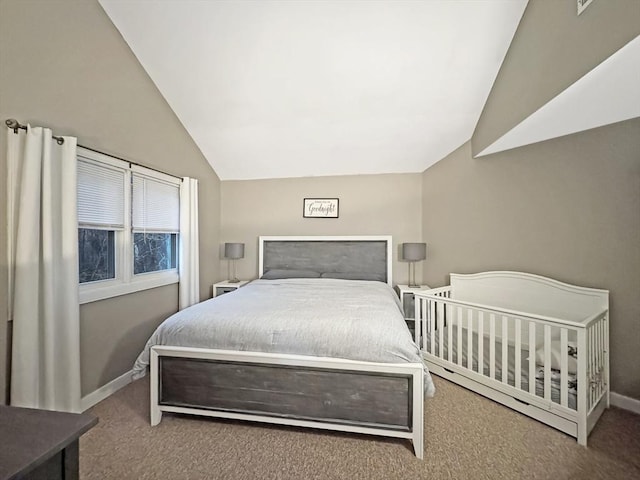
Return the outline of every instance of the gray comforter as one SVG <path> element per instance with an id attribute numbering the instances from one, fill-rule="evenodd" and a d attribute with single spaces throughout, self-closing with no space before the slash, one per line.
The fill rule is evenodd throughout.
<path id="1" fill-rule="evenodd" d="M 149 349 L 155 345 L 165 345 L 247 351 L 294 354 L 388 363 L 423 363 L 418 347 L 413 341 L 402 315 L 398 298 L 390 286 L 380 282 L 314 278 L 303 279 L 256 280 L 240 289 L 189 307 L 171 316 L 158 327 L 149 340 L 134 365 L 134 378 L 144 376 L 149 362 Z M 425 394 L 432 397 L 434 391 L 433 383 L 425 365 Z"/>

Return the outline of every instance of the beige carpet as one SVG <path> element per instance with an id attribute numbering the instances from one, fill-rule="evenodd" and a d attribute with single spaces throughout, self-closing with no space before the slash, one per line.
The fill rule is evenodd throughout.
<path id="1" fill-rule="evenodd" d="M 160 425 L 151 428 L 148 417 L 148 378 L 136 381 L 94 407 L 91 412 L 99 417 L 99 424 L 80 439 L 80 467 L 81 479 L 449 479 L 640 479 L 640 416 L 615 408 L 606 411 L 590 437 L 588 448 L 580 447 L 574 439 L 436 376 L 437 395 L 425 402 L 425 460 L 415 458 L 409 441 L 366 436 L 165 414 Z"/>

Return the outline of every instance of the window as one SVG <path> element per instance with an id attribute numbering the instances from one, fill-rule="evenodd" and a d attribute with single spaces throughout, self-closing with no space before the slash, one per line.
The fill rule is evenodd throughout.
<path id="1" fill-rule="evenodd" d="M 125 198 L 127 173 L 125 169 L 113 163 L 100 163 L 78 156 L 77 176 L 78 223 L 79 280 L 80 284 L 112 279 L 116 279 L 116 233 L 125 230 Z"/>
<path id="2" fill-rule="evenodd" d="M 179 223 L 180 201 L 180 180 L 170 176 L 79 147 L 78 152 L 78 234 L 80 301 L 84 303 L 177 282 L 178 276 Z"/>
<path id="3" fill-rule="evenodd" d="M 176 246 L 177 242 L 177 234 L 157 233 L 133 233 L 134 274 L 139 274 L 176 268 L 177 258 Z"/>
<path id="4" fill-rule="evenodd" d="M 78 234 L 79 256 L 79 283 L 85 283 L 115 278 L 115 232 L 112 230 L 106 230 L 87 228 L 78 228 Z"/>
<path id="5" fill-rule="evenodd" d="M 175 269 L 177 265 L 177 240 L 179 229 L 179 190 L 176 186 L 136 172 L 132 177 L 132 218 L 134 275 L 169 269 Z"/>

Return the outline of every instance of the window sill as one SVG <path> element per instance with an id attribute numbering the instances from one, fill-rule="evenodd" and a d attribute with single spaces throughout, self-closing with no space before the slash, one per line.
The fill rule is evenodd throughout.
<path id="1" fill-rule="evenodd" d="M 80 285 L 79 290 L 79 304 L 84 304 L 119 296 L 167 285 L 174 284 L 179 282 L 179 276 L 177 272 L 173 271 L 160 274 L 152 274 L 144 275 L 128 283 L 116 282 L 105 282 L 88 285 Z"/>

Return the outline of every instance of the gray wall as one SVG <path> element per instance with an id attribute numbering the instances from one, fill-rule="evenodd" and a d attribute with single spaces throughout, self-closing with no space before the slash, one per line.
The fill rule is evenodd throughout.
<path id="1" fill-rule="evenodd" d="M 222 182 L 222 242 L 245 242 L 245 259 L 238 261 L 238 274 L 240 278 L 249 279 L 256 278 L 258 270 L 258 235 L 393 235 L 394 247 L 393 277 L 397 283 L 407 283 L 407 263 L 398 261 L 398 244 L 419 241 L 421 236 L 421 174 L 408 174 L 314 177 L 269 180 L 227 181 Z M 302 218 L 303 201 L 304 197 L 339 198 L 339 219 Z"/>
<path id="2" fill-rule="evenodd" d="M 473 153 L 477 154 L 509 130 L 568 87 L 634 38 L 640 33 L 640 2 L 636 0 L 595 0 L 580 16 L 576 15 L 576 0 L 529 0 L 528 4 L 476 128 L 472 141 Z"/>
<path id="3" fill-rule="evenodd" d="M 448 274 L 500 269 L 529 271 L 579 285 L 610 289 L 611 313 L 611 384 L 613 391 L 640 400 L 640 357 L 636 354 L 640 340 L 640 305 L 636 299 L 640 287 L 640 118 L 623 122 L 476 159 L 472 156 L 498 138 L 640 33 L 640 3 L 635 0 L 596 1 L 577 18 L 575 0 L 536 0 L 529 3 L 486 104 L 472 140 L 423 173 L 423 238 L 429 245 L 431 254 L 425 263 L 425 282 L 438 286 L 448 283 Z"/>
<path id="4" fill-rule="evenodd" d="M 81 145 L 101 151 L 179 176 L 190 176 L 200 179 L 200 246 L 202 257 L 200 268 L 201 298 L 210 297 L 212 282 L 220 278 L 218 257 L 210 254 L 218 245 L 220 221 L 220 181 L 97 2 L 68 0 L 55 2 L 2 0 L 0 4 L 0 121 L 15 117 L 19 122 L 51 127 L 55 134 L 76 136 Z M 129 370 L 147 338 L 157 324 L 169 314 L 177 310 L 177 286 L 173 285 L 81 306 L 82 391 L 84 396 Z M 7 261 L 3 254 L 0 263 L 0 402 L 4 397 L 8 366 L 7 313 Z M 0 137 L 0 178 L 6 178 L 6 132 L 3 128 Z M 0 251 L 6 252 L 6 211 L 0 207 Z M 0 198 L 6 198 L 6 186 L 4 180 L 0 184 Z"/>
<path id="5" fill-rule="evenodd" d="M 620 123 L 477 159 L 472 158 L 469 143 L 428 169 L 423 175 L 423 237 L 428 244 L 431 254 L 425 262 L 425 282 L 433 286 L 448 285 L 448 273 L 469 273 L 490 270 L 511 270 L 531 272 L 574 284 L 610 290 L 611 385 L 614 392 L 640 399 L 640 358 L 637 353 L 640 342 L 640 304 L 637 299 L 640 288 L 640 119 Z"/>

